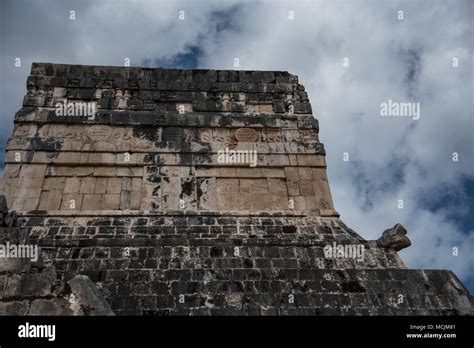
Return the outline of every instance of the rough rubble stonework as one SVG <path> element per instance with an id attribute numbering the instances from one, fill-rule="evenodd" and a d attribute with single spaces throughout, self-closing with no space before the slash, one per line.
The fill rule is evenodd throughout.
<path id="1" fill-rule="evenodd" d="M 404 227 L 397 224 L 376 241 L 366 241 L 343 223 L 334 209 L 326 173 L 325 150 L 318 138 L 318 120 L 314 118 L 305 88 L 289 72 L 188 70 L 87 66 L 34 63 L 27 81 L 27 92 L 22 107 L 15 116 L 15 127 L 8 144 L 0 193 L 6 196 L 6 206 L 18 213 L 18 225 L 25 229 L 29 242 L 38 244 L 42 251 L 42 263 L 50 268 L 39 273 L 27 268 L 0 267 L 0 314 L 57 314 L 58 306 L 31 305 L 34 296 L 51 301 L 59 297 L 66 314 L 165 315 L 169 314 L 292 315 L 472 315 L 472 297 L 451 271 L 407 269 L 396 252 L 410 245 Z M 230 151 L 257 150 L 257 164 L 220 162 L 218 153 L 226 148 Z M 40 284 L 27 302 L 17 303 L 30 288 L 21 288 L 15 296 L 8 295 L 14 283 L 13 276 L 18 281 L 35 277 Z M 327 247 L 364 246 L 364 258 L 344 257 L 325 253 Z M 58 105 L 77 105 L 82 102 L 97 112 L 92 115 L 77 109 L 57 115 Z"/>

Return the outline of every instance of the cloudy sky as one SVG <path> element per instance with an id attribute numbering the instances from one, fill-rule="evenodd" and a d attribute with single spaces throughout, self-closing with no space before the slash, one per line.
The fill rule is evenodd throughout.
<path id="1" fill-rule="evenodd" d="M 239 58 L 240 69 L 261 70 L 286 70 L 299 76 L 300 83 L 306 86 L 315 115 L 320 121 L 320 139 L 326 146 L 329 178 L 336 208 L 346 223 L 367 239 L 377 239 L 384 230 L 399 222 L 405 226 L 413 245 L 400 253 L 410 268 L 452 269 L 474 293 L 474 204 L 473 29 L 474 13 L 472 1 L 365 1 L 228 1 L 45 1 L 3 0 L 0 4 L 0 64 L 1 98 L 0 159 L 3 163 L 4 147 L 12 129 L 14 113 L 19 109 L 26 90 L 25 82 L 33 61 L 101 65 L 123 65 L 125 58 L 130 58 L 132 66 L 233 69 L 234 58 Z M 380 116 L 380 104 L 388 101 L 420 103 L 420 118 Z M 14 67 L 15 57 L 21 58 L 21 67 Z M 453 256 L 453 247 L 459 248 L 459 256 Z M 75 11 L 75 20 L 70 20 L 70 11 Z M 179 19 L 179 12 L 184 10 L 184 20 Z M 453 153 L 457 153 L 459 161 L 453 161 Z M 403 200 L 403 209 L 398 207 L 399 200 Z"/>

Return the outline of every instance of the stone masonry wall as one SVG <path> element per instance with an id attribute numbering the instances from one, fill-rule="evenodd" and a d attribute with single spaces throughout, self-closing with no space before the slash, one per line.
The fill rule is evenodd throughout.
<path id="1" fill-rule="evenodd" d="M 289 210 L 289 200 L 294 211 L 304 211 L 323 216 L 335 216 L 325 170 L 324 146 L 318 141 L 318 122 L 311 114 L 311 108 L 303 86 L 299 84 L 296 77 L 285 72 L 240 72 L 168 70 L 130 68 L 84 67 L 44 64 L 34 64 L 27 84 L 28 90 L 22 108 L 15 117 L 15 128 L 7 146 L 4 193 L 13 209 L 25 211 L 165 210 L 274 211 Z M 256 151 L 258 158 L 255 168 L 247 163 L 218 163 L 218 151 L 227 149 L 237 151 Z M 92 103 L 97 111 L 92 120 L 85 116 L 57 116 L 57 103 L 79 103 Z"/>
<path id="2" fill-rule="evenodd" d="M 0 189 L 9 205 L 18 212 L 20 225 L 27 231 L 30 242 L 41 246 L 44 263 L 54 266 L 56 282 L 69 282 L 80 275 L 89 277 L 116 314 L 166 315 L 171 314 L 345 315 L 472 314 L 471 296 L 452 272 L 447 271 L 407 270 L 397 252 L 411 244 L 403 227 L 397 224 L 376 241 L 366 241 L 343 223 L 334 209 L 326 173 L 325 150 L 318 137 L 319 127 L 304 89 L 297 77 L 286 72 L 185 70 L 85 66 L 33 63 L 23 106 L 16 115 L 14 131 L 7 145 L 6 163 Z M 363 257 L 335 257 L 324 252 L 328 246 L 363 247 Z M 222 161 L 223 150 L 248 155 L 256 151 L 256 161 Z"/>

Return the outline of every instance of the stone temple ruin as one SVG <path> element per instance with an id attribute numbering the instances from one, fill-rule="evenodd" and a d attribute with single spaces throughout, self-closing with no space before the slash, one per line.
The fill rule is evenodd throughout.
<path id="1" fill-rule="evenodd" d="M 472 315 L 472 297 L 451 271 L 407 269 L 396 252 L 410 245 L 405 229 L 399 224 L 385 231 L 378 241 L 365 240 L 343 223 L 334 208 L 326 173 L 325 149 L 318 137 L 318 121 L 313 116 L 307 93 L 294 74 L 275 71 L 232 71 L 131 68 L 34 63 L 27 81 L 27 92 L 22 107 L 16 115 L 14 131 L 8 142 L 0 193 L 1 227 L 0 243 L 39 245 L 39 259 L 0 258 L 0 314 L 6 314 L 227 315 Z"/>

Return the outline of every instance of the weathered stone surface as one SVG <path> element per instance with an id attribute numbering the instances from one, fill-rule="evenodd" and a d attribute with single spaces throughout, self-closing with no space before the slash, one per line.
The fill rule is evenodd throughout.
<path id="1" fill-rule="evenodd" d="M 0 192 L 6 196 L 5 209 L 0 197 L 0 226 L 20 226 L 25 229 L 0 236 L 0 242 L 17 240 L 42 245 L 42 261 L 24 266 L 7 262 L 0 274 L 0 314 L 109 315 L 345 315 L 472 315 L 472 296 L 450 271 L 408 270 L 396 252 L 411 244 L 402 225 L 386 230 L 378 241 L 366 241 L 342 222 L 334 208 L 327 176 L 324 145 L 319 142 L 319 123 L 312 113 L 307 94 L 295 75 L 283 72 L 192 70 L 103 67 L 34 63 L 27 84 L 28 88 L 23 107 L 16 113 L 13 134 L 7 145 L 6 163 Z M 56 115 L 54 104 L 65 101 L 90 102 L 97 107 L 95 117 Z M 55 271 L 44 266 L 53 264 Z M 6 205 L 19 212 L 8 211 Z"/>
<path id="2" fill-rule="evenodd" d="M 377 241 L 377 245 L 384 248 L 393 249 L 396 251 L 403 249 L 410 246 L 411 242 L 406 235 L 407 233 L 406 229 L 402 225 L 398 223 L 393 227 L 384 231 L 382 235 Z"/>
<path id="3" fill-rule="evenodd" d="M 0 315 L 26 315 L 28 312 L 28 301 L 22 300 L 24 301 L 18 301 L 4 302 L 0 301 Z"/>
<path id="4" fill-rule="evenodd" d="M 6 281 L 6 288 L 3 295 L 4 299 L 13 298 L 44 297 L 50 295 L 56 280 L 56 273 L 52 268 L 39 273 L 30 273 L 23 276 L 16 274 L 8 277 Z"/>
<path id="5" fill-rule="evenodd" d="M 2 216 L 3 218 L 3 214 L 4 214 L 8 213 L 8 209 L 6 200 L 4 195 L 0 195 L 0 213 Z"/>
<path id="6" fill-rule="evenodd" d="M 29 259 L 21 258 L 10 258 L 0 257 L 0 273 L 17 271 L 22 273 L 26 272 L 29 268 L 30 264 L 30 260 Z"/>
<path id="7" fill-rule="evenodd" d="M 69 308 L 71 304 L 65 299 L 61 298 L 57 299 L 56 297 L 51 299 L 37 299 L 32 301 L 29 309 L 27 315 L 35 316 L 48 314 L 46 315 L 60 316 L 69 315 L 73 315 L 73 311 Z"/>
<path id="8" fill-rule="evenodd" d="M 89 315 L 114 315 L 114 314 L 108 303 L 105 301 L 102 295 L 98 290 L 94 283 L 86 276 L 78 275 L 71 279 L 68 283 L 71 288 L 73 294 L 78 300 L 80 307 L 84 314 Z"/>

